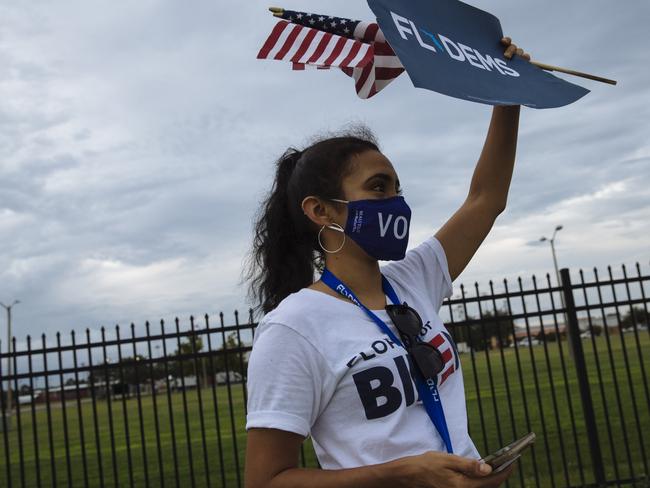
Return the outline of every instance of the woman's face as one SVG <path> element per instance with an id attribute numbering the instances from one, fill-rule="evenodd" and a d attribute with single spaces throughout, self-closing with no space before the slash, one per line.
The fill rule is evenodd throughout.
<path id="1" fill-rule="evenodd" d="M 381 152 L 370 150 L 359 154 L 353 157 L 351 163 L 351 172 L 342 180 L 342 191 L 344 199 L 350 201 L 368 199 L 382 199 L 396 196 L 401 193 L 400 185 L 398 177 L 390 161 Z"/>
<path id="2" fill-rule="evenodd" d="M 401 193 L 399 179 L 390 161 L 380 151 L 368 150 L 353 157 L 351 161 L 350 172 L 342 181 L 342 199 L 349 201 L 376 199 L 384 199 L 397 196 Z M 334 221 L 345 229 L 348 216 L 348 209 L 346 205 L 328 202 L 328 206 L 333 212 Z M 328 249 L 337 249 L 341 244 L 341 233 L 329 230 L 323 235 Z M 342 252 L 366 258 L 369 256 L 353 240 L 347 240 Z"/>

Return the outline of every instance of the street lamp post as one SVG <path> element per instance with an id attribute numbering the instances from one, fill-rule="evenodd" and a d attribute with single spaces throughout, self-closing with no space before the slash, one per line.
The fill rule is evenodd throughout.
<path id="1" fill-rule="evenodd" d="M 555 248 L 555 242 L 556 236 L 559 231 L 563 229 L 563 225 L 558 225 L 554 230 L 552 237 L 548 239 L 544 236 L 540 238 L 540 242 L 548 241 L 550 243 L 556 276 L 557 284 L 561 287 L 562 285 L 560 277 Z M 567 332 L 567 337 L 569 341 L 571 340 L 568 331 L 569 326 L 568 321 L 567 314 L 563 312 L 565 329 Z M 560 298 L 563 309 L 566 309 L 563 291 L 560 291 Z M 573 357 L 573 349 L 569 348 L 571 357 Z"/>
<path id="2" fill-rule="evenodd" d="M 7 313 L 7 326 L 8 330 L 7 334 L 8 340 L 7 339 L 9 357 L 8 355 L 8 365 L 7 369 L 9 378 L 12 374 L 12 368 L 11 353 L 12 349 L 11 334 L 11 314 L 13 306 L 14 306 L 20 303 L 19 299 L 14 301 L 11 305 L 6 305 L 0 301 L 0 305 L 4 307 Z M 8 424 L 8 428 L 10 428 L 10 424 L 12 405 L 12 391 L 11 380 L 8 381 L 7 396 L 8 409 L 7 412 Z"/>
<path id="3" fill-rule="evenodd" d="M 556 279 L 559 287 L 560 285 L 561 287 L 559 269 L 558 267 L 556 254 L 554 245 L 557 232 L 563 229 L 563 225 L 558 225 L 555 229 L 551 239 L 548 239 L 544 236 L 540 238 L 540 242 L 548 241 L 550 243 L 554 265 L 554 267 L 556 274 Z"/>

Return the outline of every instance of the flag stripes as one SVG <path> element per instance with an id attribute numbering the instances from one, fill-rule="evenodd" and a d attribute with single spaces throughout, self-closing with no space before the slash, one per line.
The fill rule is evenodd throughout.
<path id="1" fill-rule="evenodd" d="M 346 74 L 354 79 L 356 92 L 360 98 L 367 99 L 379 92 L 404 71 L 402 64 L 390 46 L 376 23 L 356 21 L 349 19 L 290 11 L 284 11 L 282 20 L 278 22 L 258 54 L 258 59 L 270 59 L 290 61 L 294 70 L 303 70 L 307 67 L 314 67 L 320 69 L 339 68 Z"/>
<path id="2" fill-rule="evenodd" d="M 257 55 L 258 59 L 290 60 L 297 69 L 305 69 L 299 65 L 310 65 L 328 67 L 351 68 L 361 67 L 367 64 L 372 60 L 373 54 L 372 46 L 354 39 L 350 39 L 284 21 L 279 21 Z"/>
<path id="3" fill-rule="evenodd" d="M 343 71 L 355 80 L 355 88 L 359 98 L 366 99 L 373 96 L 384 88 L 405 70 L 401 63 L 388 43 L 387 43 L 383 34 L 376 23 L 359 22 L 355 28 L 354 33 L 355 38 L 372 44 L 374 53 L 372 62 L 362 67 Z"/>

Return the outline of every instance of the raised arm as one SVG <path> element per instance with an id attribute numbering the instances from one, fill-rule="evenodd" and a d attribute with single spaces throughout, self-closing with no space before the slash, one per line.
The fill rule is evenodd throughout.
<path id="1" fill-rule="evenodd" d="M 468 195 L 464 203 L 436 234 L 445 251 L 452 280 L 456 278 L 467 265 L 491 229 L 496 218 L 505 208 L 515 160 L 520 106 L 495 106 L 483 149 L 480 156 L 472 178 Z M 504 56 L 509 59 L 516 55 L 530 61 L 530 55 L 515 45 L 509 37 L 503 37 L 500 43 L 505 47 Z"/>
<path id="2" fill-rule="evenodd" d="M 473 174 L 468 195 L 463 204 L 436 234 L 445 251 L 452 281 L 460 274 L 469 262 L 487 235 L 497 217 L 505 208 L 514 165 L 520 108 L 519 106 L 496 106 L 493 110 L 491 121 L 484 146 Z"/>

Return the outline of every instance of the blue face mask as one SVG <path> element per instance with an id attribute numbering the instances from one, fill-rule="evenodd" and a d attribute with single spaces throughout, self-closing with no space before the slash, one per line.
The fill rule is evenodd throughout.
<path id="1" fill-rule="evenodd" d="M 378 260 L 400 260 L 405 257 L 408 241 L 411 212 L 410 208 L 401 195 L 392 198 L 349 201 L 333 199 L 333 201 L 348 204 L 348 215 L 344 233 L 353 240 L 369 255 Z"/>

